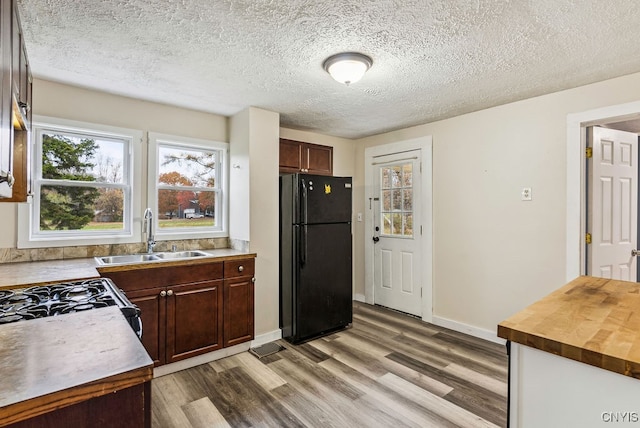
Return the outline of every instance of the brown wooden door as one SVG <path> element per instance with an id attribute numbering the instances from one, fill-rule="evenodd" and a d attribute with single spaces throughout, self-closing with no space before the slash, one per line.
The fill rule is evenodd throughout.
<path id="1" fill-rule="evenodd" d="M 241 277 L 232 279 L 225 280 L 224 287 L 224 346 L 227 347 L 254 339 L 254 286 L 253 277 Z"/>
<path id="2" fill-rule="evenodd" d="M 165 363 L 165 326 L 166 298 L 160 294 L 166 290 L 163 286 L 154 288 L 125 292 L 130 301 L 137 306 L 141 312 L 142 328 L 143 332 L 142 337 L 142 341 L 143 345 L 154 362 L 154 365 L 157 366 Z"/>
<path id="3" fill-rule="evenodd" d="M 215 280 L 175 286 L 168 286 L 166 301 L 167 310 L 166 315 L 167 333 L 166 346 L 166 362 L 169 363 L 222 348 L 223 322 L 222 304 L 223 298 L 223 280 Z"/>
<path id="4" fill-rule="evenodd" d="M 303 147 L 302 142 L 284 139 L 280 139 L 279 152 L 279 160 L 280 172 L 287 172 L 292 173 L 301 172 L 303 165 Z"/>
<path id="5" fill-rule="evenodd" d="M 224 346 L 227 347 L 254 339 L 254 284 L 255 262 L 253 258 L 224 262 Z"/>
<path id="6" fill-rule="evenodd" d="M 313 144 L 305 144 L 303 149 L 304 153 L 303 157 L 306 161 L 305 172 L 310 174 L 327 175 L 331 176 L 333 173 L 333 167 L 332 163 L 333 157 L 333 147 Z"/>

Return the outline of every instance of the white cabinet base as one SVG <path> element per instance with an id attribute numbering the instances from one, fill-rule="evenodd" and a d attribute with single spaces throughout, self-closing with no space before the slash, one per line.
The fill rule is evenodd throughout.
<path id="1" fill-rule="evenodd" d="M 512 342 L 510 364 L 510 428 L 517 428 L 569 428 L 573 427 L 580 428 L 622 426 L 640 426 L 640 380 L 605 370 Z"/>

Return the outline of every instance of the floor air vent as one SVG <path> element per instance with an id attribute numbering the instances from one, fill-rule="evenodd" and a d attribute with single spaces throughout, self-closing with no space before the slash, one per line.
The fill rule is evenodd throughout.
<path id="1" fill-rule="evenodd" d="M 274 342 L 271 342 L 257 347 L 249 349 L 249 352 L 256 356 L 258 358 L 262 358 L 276 353 L 286 348 Z"/>

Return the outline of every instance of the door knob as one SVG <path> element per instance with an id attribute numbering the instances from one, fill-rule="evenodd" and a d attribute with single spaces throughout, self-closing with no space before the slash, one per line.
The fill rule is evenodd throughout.
<path id="1" fill-rule="evenodd" d="M 634 249 L 632 250 L 631 251 L 631 255 L 634 256 L 640 256 L 640 250 Z"/>
<path id="2" fill-rule="evenodd" d="M 378 242 L 380 238 L 376 236 L 374 236 L 373 239 L 374 243 L 377 243 Z"/>

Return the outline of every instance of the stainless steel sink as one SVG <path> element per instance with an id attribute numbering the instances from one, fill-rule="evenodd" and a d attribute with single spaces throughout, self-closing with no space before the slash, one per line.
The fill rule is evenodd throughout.
<path id="1" fill-rule="evenodd" d="M 208 254 L 204 252 L 196 250 L 188 250 L 190 251 L 166 252 L 148 254 L 121 255 L 101 257 L 96 257 L 95 259 L 99 265 L 129 264 L 168 260 L 177 260 L 194 258 L 208 256 Z"/>
<path id="2" fill-rule="evenodd" d="M 195 250 L 189 250 L 191 251 L 170 252 L 166 252 L 154 254 L 159 258 L 165 260 L 170 260 L 199 257 L 208 256 L 208 254 L 201 251 Z"/>
<path id="3" fill-rule="evenodd" d="M 99 264 L 116 264 L 135 263 L 146 262 L 150 261 L 159 260 L 159 257 L 155 254 L 137 254 L 133 255 L 122 255 L 102 257 L 95 257 Z"/>

